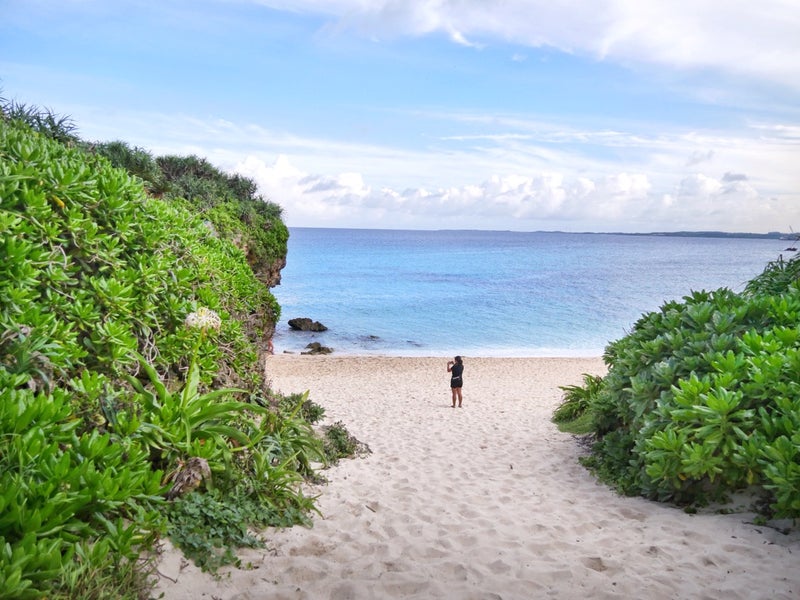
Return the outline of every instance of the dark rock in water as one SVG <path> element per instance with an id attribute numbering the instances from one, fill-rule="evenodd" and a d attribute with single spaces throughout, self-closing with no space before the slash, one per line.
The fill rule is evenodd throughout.
<path id="1" fill-rule="evenodd" d="M 288 321 L 288 324 L 293 330 L 319 332 L 327 331 L 327 327 L 317 321 L 313 321 L 309 318 L 293 318 Z"/>
<path id="2" fill-rule="evenodd" d="M 329 347 L 323 346 L 318 342 L 312 342 L 305 347 L 309 350 L 300 353 L 303 355 L 329 354 L 333 352 L 333 349 Z"/>

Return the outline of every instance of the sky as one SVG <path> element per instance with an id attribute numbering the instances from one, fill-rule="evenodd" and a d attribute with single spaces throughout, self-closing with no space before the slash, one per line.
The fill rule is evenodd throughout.
<path id="1" fill-rule="evenodd" d="M 200 155 L 221 169 L 253 178 L 262 196 L 280 205 L 289 227 L 635 232 L 705 230 L 761 232 L 800 230 L 800 0 L 313 0 L 0 0 L 0 97 L 45 108 L 72 119 L 82 140 L 121 140 L 157 155 Z"/>

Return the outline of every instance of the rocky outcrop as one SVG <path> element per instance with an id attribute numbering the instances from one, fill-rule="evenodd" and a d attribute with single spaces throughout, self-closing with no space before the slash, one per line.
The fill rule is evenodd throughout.
<path id="1" fill-rule="evenodd" d="M 248 257 L 248 261 L 253 271 L 257 278 L 271 289 L 281 284 L 281 271 L 286 265 L 286 257 L 277 259 L 272 262 L 257 262 L 254 257 Z"/>
<path id="2" fill-rule="evenodd" d="M 281 284 L 281 271 L 286 265 L 286 256 L 280 257 L 270 261 L 270 260 L 259 259 L 257 254 L 241 233 L 234 236 L 231 241 L 244 253 L 247 261 L 257 279 L 263 283 L 269 288 L 273 288 Z M 213 228 L 209 221 L 209 225 Z"/>
<path id="3" fill-rule="evenodd" d="M 329 354 L 332 353 L 333 349 L 329 347 L 323 346 L 318 342 L 312 342 L 306 346 L 307 351 L 301 352 L 302 355 Z"/>
<path id="4" fill-rule="evenodd" d="M 327 327 L 317 321 L 313 321 L 309 318 L 294 318 L 287 321 L 290 328 L 297 331 L 301 331 L 322 332 L 327 331 Z"/>

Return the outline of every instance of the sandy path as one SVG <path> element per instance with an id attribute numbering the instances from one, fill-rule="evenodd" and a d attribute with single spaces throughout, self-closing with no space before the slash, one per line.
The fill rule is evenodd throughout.
<path id="1" fill-rule="evenodd" d="M 157 590 L 168 599 L 220 598 L 225 600 L 267 598 L 307 599 L 450 598 L 457 599 L 594 598 L 703 599 L 784 599 L 800 598 L 800 538 L 749 524 L 751 515 L 688 515 L 679 510 L 640 499 L 620 497 L 599 483 L 576 461 L 581 451 L 572 436 L 560 433 L 549 420 L 562 395 L 557 386 L 581 382 L 581 373 L 604 373 L 601 359 L 465 358 L 464 408 L 450 408 L 446 359 L 278 355 L 268 358 L 267 372 L 274 388 L 287 393 L 311 390 L 311 399 L 326 408 L 325 424 L 340 421 L 372 450 L 370 457 L 345 461 L 323 473 L 331 481 L 316 489 L 322 514 L 311 528 L 268 531 L 269 549 L 242 553 L 253 569 L 228 571 L 217 581 L 188 564 L 179 573 L 175 555 L 166 557 L 162 571 L 178 580 L 162 579 Z"/>

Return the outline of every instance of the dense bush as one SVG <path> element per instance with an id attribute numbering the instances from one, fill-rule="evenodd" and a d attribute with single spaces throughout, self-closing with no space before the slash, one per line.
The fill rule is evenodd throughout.
<path id="1" fill-rule="evenodd" d="M 125 141 L 87 142 L 78 138 L 76 125 L 71 118 L 58 115 L 47 109 L 7 100 L 0 95 L 0 117 L 8 121 L 20 122 L 46 137 L 69 146 L 79 146 L 88 152 L 107 158 L 113 166 L 121 168 L 140 180 L 151 195 L 169 200 L 185 200 L 195 208 L 194 212 L 201 212 L 225 238 L 235 241 L 245 253 L 249 263 L 261 280 L 272 286 L 279 282 L 280 269 L 284 267 L 289 233 L 282 219 L 282 207 L 257 194 L 257 185 L 253 180 L 238 174 L 227 174 L 198 156 L 181 156 L 169 155 L 154 158 L 148 150 L 128 145 Z"/>
<path id="2" fill-rule="evenodd" d="M 80 142 L 76 132 L 77 130 L 75 123 L 67 116 L 58 115 L 50 110 L 28 105 L 14 101 L 9 101 L 0 96 L 0 118 L 24 123 L 34 131 L 66 145 L 72 145 Z"/>
<path id="3" fill-rule="evenodd" d="M 189 538 L 179 504 L 204 487 L 214 501 L 204 500 L 206 513 L 224 504 L 227 518 L 245 519 L 231 527 L 245 528 L 259 506 L 263 510 L 255 525 L 305 523 L 314 504 L 298 488 L 312 461 L 321 460 L 321 443 L 297 411 L 278 406 L 264 380 L 259 354 L 279 312 L 269 288 L 256 278 L 241 248 L 224 238 L 189 201 L 150 198 L 141 183 L 71 138 L 66 146 L 47 130 L 38 133 L 3 112 L 0 119 L 0 385 L 0 596 L 26 598 L 133 598 L 146 595 L 147 555 L 157 537 L 168 531 L 179 542 Z M 198 524 L 192 533 L 211 533 Z M 165 511 L 166 497 L 175 498 Z"/>
<path id="4" fill-rule="evenodd" d="M 126 142 L 118 141 L 88 144 L 88 151 L 96 153 L 107 158 L 113 166 L 124 169 L 132 176 L 141 179 L 146 189 L 150 194 L 160 197 L 168 190 L 168 186 L 152 154 L 146 150 L 138 147 L 131 148 Z"/>
<path id="5" fill-rule="evenodd" d="M 280 206 L 258 196 L 255 181 L 237 174 L 226 174 L 206 160 L 195 156 L 163 156 L 155 158 L 147 151 L 137 147 L 133 148 L 121 141 L 98 143 L 87 145 L 90 151 L 106 157 L 116 166 L 141 179 L 150 193 L 168 200 L 185 199 L 195 208 L 195 212 L 201 212 L 227 240 L 237 240 L 237 245 L 243 248 L 251 265 L 282 265 L 286 254 L 288 231 L 281 218 L 282 210 Z"/>
<path id="6" fill-rule="evenodd" d="M 769 516 L 795 518 L 800 516 L 800 307 L 799 260 L 773 262 L 738 295 L 724 288 L 713 292 L 696 292 L 678 302 L 668 302 L 658 311 L 643 315 L 627 336 L 608 345 L 604 357 L 609 369 L 601 384 L 591 391 L 588 406 L 597 440 L 592 457 L 586 461 L 599 475 L 625 493 L 689 504 L 725 499 L 731 492 L 750 487 L 763 490 L 771 507 Z"/>

